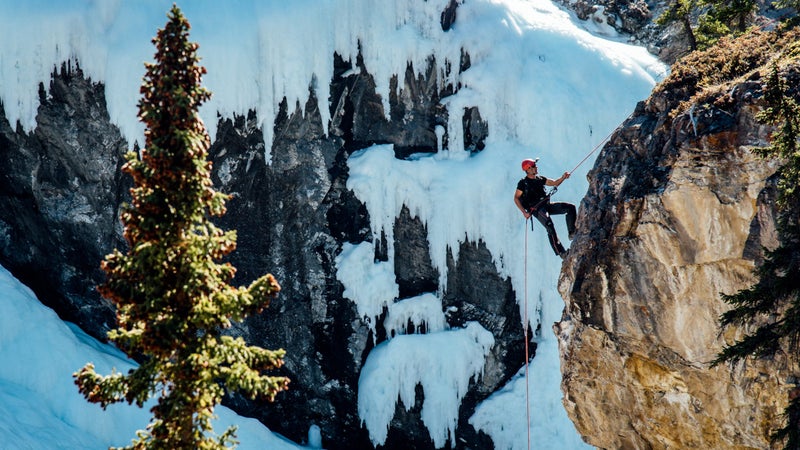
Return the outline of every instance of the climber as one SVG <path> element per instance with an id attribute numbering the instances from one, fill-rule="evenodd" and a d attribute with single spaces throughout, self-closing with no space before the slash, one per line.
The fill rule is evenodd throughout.
<path id="1" fill-rule="evenodd" d="M 537 163 L 539 158 L 522 160 L 521 167 L 526 173 L 525 177 L 518 182 L 513 201 L 523 214 L 527 221 L 533 215 L 544 226 L 547 232 L 550 244 L 555 254 L 563 258 L 566 252 L 559 239 L 550 216 L 552 214 L 566 214 L 566 222 L 570 241 L 575 233 L 576 211 L 574 204 L 563 202 L 550 203 L 550 194 L 545 193 L 545 186 L 558 187 L 566 179 L 570 177 L 570 173 L 566 172 L 559 178 L 554 180 L 538 175 Z"/>

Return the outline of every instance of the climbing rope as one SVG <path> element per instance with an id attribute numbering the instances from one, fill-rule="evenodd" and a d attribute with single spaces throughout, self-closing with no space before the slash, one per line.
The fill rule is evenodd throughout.
<path id="1" fill-rule="evenodd" d="M 530 450 L 531 446 L 531 433 L 530 406 L 529 383 L 529 378 L 528 369 L 529 363 L 528 312 L 528 281 L 527 272 L 528 250 L 528 236 L 527 227 L 526 225 L 525 237 L 524 260 L 524 307 L 523 318 L 525 349 L 525 361 L 526 405 L 527 433 L 527 449 Z M 531 226 L 533 226 L 533 221 L 532 216 L 527 219 L 531 219 Z"/>
<path id="2" fill-rule="evenodd" d="M 583 158 L 572 170 L 568 172 L 570 175 L 579 167 L 604 143 L 611 137 L 615 130 L 614 130 L 610 133 L 602 140 Z"/>
<path id="3" fill-rule="evenodd" d="M 527 449 L 531 450 L 531 428 L 530 405 L 529 380 L 529 364 L 530 360 L 529 349 L 529 339 L 528 332 L 529 328 L 528 309 L 528 234 L 527 223 L 525 228 L 524 265 L 524 305 L 523 320 L 525 347 L 525 372 L 526 394 L 525 398 L 526 406 L 527 436 Z M 612 131 L 591 150 L 572 170 L 567 173 L 571 174 L 587 160 L 604 143 L 610 138 L 614 131 Z M 553 187 L 553 189 L 538 203 L 531 209 L 535 210 L 549 200 L 551 196 L 557 192 L 557 187 Z M 531 231 L 534 228 L 533 214 L 525 220 L 531 220 Z"/>

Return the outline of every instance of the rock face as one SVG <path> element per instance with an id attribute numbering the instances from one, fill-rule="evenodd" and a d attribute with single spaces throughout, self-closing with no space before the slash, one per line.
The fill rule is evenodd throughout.
<path id="1" fill-rule="evenodd" d="M 612 29 L 611 34 L 617 33 L 627 38 L 629 42 L 646 47 L 652 53 L 668 64 L 672 64 L 692 50 L 690 40 L 681 23 L 676 22 L 668 25 L 659 25 L 655 22 L 673 2 L 654 0 L 558 0 L 564 7 L 573 11 L 579 19 L 592 22 L 604 33 L 608 34 L 608 29 Z M 786 14 L 786 10 L 777 10 L 771 2 L 756 2 L 758 8 L 750 24 L 766 29 L 771 29 Z M 692 28 L 697 29 L 697 19 L 703 9 L 695 6 L 696 11 L 692 15 Z"/>
<path id="2" fill-rule="evenodd" d="M 399 159 L 418 152 L 434 152 L 447 142 L 437 142 L 436 126 L 446 122 L 447 112 L 439 100 L 455 90 L 453 86 L 440 86 L 434 60 L 426 68 L 409 67 L 403 84 L 393 80 L 387 117 L 371 76 L 361 60 L 348 61 L 331 54 L 335 70 L 329 102 L 331 122 L 326 133 L 313 91 L 305 105 L 282 104 L 275 122 L 271 160 L 266 162 L 263 135 L 253 112 L 220 121 L 210 152 L 216 188 L 231 195 L 227 214 L 218 221 L 224 229 L 237 229 L 239 247 L 229 257 L 237 272 L 234 284 L 243 285 L 271 271 L 282 285 L 282 293 L 263 314 L 237 325 L 231 332 L 258 346 L 287 349 L 285 372 L 291 379 L 291 389 L 267 405 L 231 395 L 225 403 L 246 415 L 259 418 L 273 430 L 302 443 L 311 424 L 320 426 L 326 449 L 372 448 L 356 410 L 359 373 L 369 351 L 386 338 L 381 329 L 375 337 L 357 314 L 354 303 L 343 297 L 334 262 L 344 242 L 359 243 L 371 237 L 367 208 L 345 187 L 348 175 L 347 158 L 353 152 L 377 143 L 393 143 Z M 100 339 L 115 325 L 113 308 L 93 289 L 102 279 L 99 262 L 115 248 L 124 249 L 119 220 L 119 205 L 127 199 L 130 180 L 119 171 L 127 145 L 106 112 L 103 86 L 85 78 L 77 66 L 65 65 L 53 78 L 48 90 L 42 85 L 37 127 L 29 134 L 9 123 L 0 107 L 0 157 L 4 167 L 0 181 L 0 261 L 61 315 Z M 452 312 L 447 321 L 454 327 L 473 320 L 494 333 L 495 344 L 481 380 L 473 384 L 462 402 L 457 432 L 459 448 L 488 448 L 492 444 L 467 423 L 477 404 L 505 383 L 517 372 L 523 346 L 519 314 L 509 280 L 498 275 L 491 254 L 481 242 L 466 242 L 448 265 L 450 284 L 444 288 L 443 306 Z M 395 270 L 402 299 L 437 290 L 439 275 L 431 264 L 425 226 L 405 210 L 396 220 Z M 429 448 L 433 445 L 416 407 L 407 412 L 400 408 L 390 430 L 385 449 Z M 463 115 L 465 145 L 473 153 L 481 150 L 489 129 L 476 108 L 467 108 Z M 488 281 L 479 291 L 461 292 L 457 281 L 479 277 Z M 442 16 L 443 27 L 452 25 L 458 3 L 454 1 Z M 359 65 L 359 75 L 353 75 L 352 66 Z M 380 248 L 375 258 L 385 258 Z"/>
<path id="3" fill-rule="evenodd" d="M 594 22 L 602 27 L 606 26 L 612 28 L 616 32 L 627 36 L 630 41 L 646 47 L 651 52 L 667 63 L 671 63 L 689 51 L 689 39 L 684 36 L 679 25 L 664 27 L 654 23 L 655 19 L 659 17 L 665 9 L 667 2 L 651 0 L 558 0 L 561 4 L 575 12 L 579 19 Z"/>
<path id="4" fill-rule="evenodd" d="M 784 356 L 710 368 L 709 364 L 725 344 L 732 344 L 742 331 L 730 330 L 720 334 L 718 318 L 728 308 L 719 293 L 733 293 L 754 283 L 752 269 L 762 256 L 762 248 L 774 248 L 778 242 L 773 218 L 775 162 L 757 158 L 750 149 L 765 145 L 769 130 L 754 119 L 762 105 L 762 84 L 757 72 L 748 79 L 723 86 L 702 98 L 695 97 L 691 106 L 680 106 L 676 92 L 658 92 L 641 104 L 607 144 L 589 175 L 591 188 L 582 202 L 578 222 L 579 233 L 562 272 L 559 289 L 567 305 L 562 320 L 553 327 L 560 341 L 565 402 L 568 413 L 587 442 L 603 449 L 769 448 L 769 433 L 781 424 L 780 417 L 787 402 L 787 377 L 797 370 Z"/>
<path id="5" fill-rule="evenodd" d="M 262 136 L 253 115 L 222 122 L 211 151 L 216 185 L 233 196 L 222 226 L 238 230 L 238 249 L 230 256 L 243 285 L 270 270 L 282 284 L 282 294 L 262 316 L 250 319 L 236 330 L 251 342 L 268 348 L 283 347 L 287 350 L 286 373 L 292 380 L 291 389 L 267 407 L 234 397 L 229 405 L 266 423 L 270 428 L 301 442 L 307 431 L 297 424 L 318 424 L 331 448 L 368 448 L 372 446 L 355 410 L 360 369 L 372 347 L 387 338 L 379 327 L 376 337 L 358 316 L 353 302 L 344 298 L 333 261 L 343 242 L 359 243 L 371 237 L 366 207 L 345 187 L 348 174 L 346 159 L 352 152 L 375 143 L 394 143 L 397 158 L 420 152 L 434 152 L 438 144 L 433 129 L 444 120 L 433 63 L 423 74 L 408 73 L 403 88 L 396 86 L 390 98 L 391 116 L 384 118 L 382 103 L 366 67 L 360 66 L 361 75 L 338 76 L 332 81 L 331 126 L 326 137 L 313 93 L 303 109 L 297 104 L 292 112 L 284 103 L 276 121 L 271 163 L 265 165 Z M 487 373 L 463 403 L 459 434 L 467 443 L 486 438 L 477 435 L 466 422 L 476 404 L 512 377 L 522 356 L 510 349 L 521 348 L 521 332 L 508 325 L 521 321 L 509 280 L 499 279 L 490 253 L 478 244 L 465 244 L 480 254 L 472 255 L 464 248 L 458 261 L 453 261 L 449 271 L 455 280 L 477 271 L 492 281 L 483 298 L 472 295 L 462 302 L 466 312 L 449 319 L 451 326 L 461 326 L 464 320 L 475 320 L 496 333 L 496 346 Z M 425 226 L 406 209 L 395 219 L 395 272 L 402 299 L 437 290 L 439 277 L 430 260 Z M 415 408 L 410 414 L 399 408 L 384 448 L 428 447 L 432 444 Z M 352 64 L 334 56 L 337 75 L 349 72 Z M 445 294 L 445 304 L 455 291 L 450 285 Z M 496 304 L 486 304 L 488 299 L 498 299 Z M 384 259 L 379 247 L 377 259 Z"/>
<path id="6" fill-rule="evenodd" d="M 66 319 L 77 323 L 96 337 L 103 337 L 106 330 L 115 324 L 114 309 L 93 290 L 102 277 L 98 262 L 114 248 L 123 246 L 118 210 L 128 182 L 122 178 L 120 168 L 127 144 L 116 127 L 109 120 L 102 86 L 84 78 L 80 68 L 65 64 L 53 77 L 48 90 L 40 86 L 40 106 L 37 117 L 38 127 L 29 134 L 11 127 L 0 108 L 0 164 L 3 168 L 0 180 L 0 260 L 14 275 L 33 289 L 41 300 Z"/>

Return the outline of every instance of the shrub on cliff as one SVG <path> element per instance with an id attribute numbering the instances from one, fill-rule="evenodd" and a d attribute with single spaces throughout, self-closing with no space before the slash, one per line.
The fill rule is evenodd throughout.
<path id="1" fill-rule="evenodd" d="M 692 52 L 671 66 L 670 75 L 654 88 L 653 97 L 666 99 L 666 109 L 670 111 L 670 116 L 675 117 L 684 112 L 693 104 L 703 102 L 706 97 L 715 94 L 717 90 L 729 91 L 732 84 L 751 77 L 758 78 L 770 61 L 790 58 L 794 49 L 800 40 L 800 29 L 795 28 L 774 32 L 752 30 L 739 37 L 725 37 L 719 40 L 717 44 L 705 50 Z"/>

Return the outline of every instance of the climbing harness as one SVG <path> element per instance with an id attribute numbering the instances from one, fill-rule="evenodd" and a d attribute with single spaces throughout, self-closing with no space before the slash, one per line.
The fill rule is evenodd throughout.
<path id="1" fill-rule="evenodd" d="M 551 196 L 557 192 L 557 187 L 553 187 L 543 198 L 532 207 L 527 210 L 531 215 L 530 220 L 531 218 L 531 230 L 534 230 L 534 222 L 532 219 L 536 213 L 537 210 L 543 205 L 549 202 Z"/>

